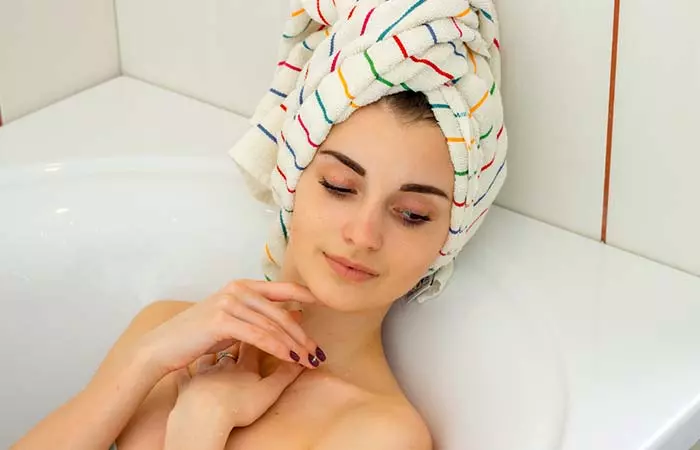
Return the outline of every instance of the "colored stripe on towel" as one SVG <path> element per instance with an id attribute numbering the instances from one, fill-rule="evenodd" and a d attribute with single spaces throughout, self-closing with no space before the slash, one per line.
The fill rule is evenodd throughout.
<path id="1" fill-rule="evenodd" d="M 273 88 L 270 88 L 269 91 L 270 92 L 282 98 L 286 98 L 287 96 L 288 95 L 284 93 Z"/>
<path id="2" fill-rule="evenodd" d="M 277 142 L 277 140 L 275 136 L 261 124 L 258 124 L 257 127 L 269 138 L 276 144 Z"/>
<path id="3" fill-rule="evenodd" d="M 284 66 L 293 70 L 297 72 L 301 72 L 302 69 L 296 66 L 291 65 L 291 64 L 286 61 L 280 61 L 278 64 L 278 66 Z"/>
<path id="4" fill-rule="evenodd" d="M 412 12 L 419 6 L 425 2 L 425 0 L 419 0 L 414 4 L 401 16 L 387 28 L 382 32 L 376 42 L 382 41 L 391 30 L 407 16 Z"/>
<path id="5" fill-rule="evenodd" d="M 305 169 L 307 167 L 303 167 L 298 164 L 297 160 L 297 156 L 295 152 L 289 143 L 286 139 L 283 132 L 281 130 L 280 134 L 281 138 L 291 155 L 292 155 L 295 168 L 300 171 Z"/>
<path id="6" fill-rule="evenodd" d="M 365 17 L 360 34 L 360 36 L 363 36 L 366 30 L 367 25 L 371 16 L 375 10 L 377 8 L 372 8 Z"/>
<path id="7" fill-rule="evenodd" d="M 441 69 L 431 61 L 426 59 L 418 58 L 412 54 L 410 57 L 411 61 L 422 63 L 427 65 L 433 69 L 437 73 L 451 80 L 454 78 L 450 73 L 446 72 Z M 404 57 L 409 57 L 406 51 L 405 47 L 401 41 L 395 34 L 393 38 L 399 47 Z"/>
<path id="8" fill-rule="evenodd" d="M 294 194 L 295 192 L 295 190 L 291 189 L 288 184 L 288 181 L 286 176 L 279 166 L 278 164 L 276 167 L 276 169 L 285 182 L 285 186 L 288 192 Z"/>
<path id="9" fill-rule="evenodd" d="M 376 69 L 373 61 L 366 50 L 364 52 L 365 59 L 368 62 L 375 79 L 381 82 L 390 87 L 394 87 L 394 84 L 384 78 L 378 73 Z"/>
<path id="10" fill-rule="evenodd" d="M 328 117 L 326 108 L 325 107 L 318 91 L 317 89 L 315 92 L 315 96 L 320 107 L 322 111 L 324 118 L 329 125 L 333 125 L 333 121 Z"/>

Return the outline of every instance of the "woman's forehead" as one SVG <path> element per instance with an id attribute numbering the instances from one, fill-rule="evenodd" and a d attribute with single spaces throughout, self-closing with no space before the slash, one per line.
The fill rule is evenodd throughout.
<path id="1" fill-rule="evenodd" d="M 359 163 L 369 172 L 373 169 L 378 170 L 388 169 L 432 173 L 436 175 L 452 174 L 452 166 L 446 141 L 440 129 L 436 124 L 426 121 L 408 123 L 386 107 L 379 104 L 374 104 L 358 109 L 345 121 L 333 127 L 320 149 L 327 149 L 343 153 Z"/>

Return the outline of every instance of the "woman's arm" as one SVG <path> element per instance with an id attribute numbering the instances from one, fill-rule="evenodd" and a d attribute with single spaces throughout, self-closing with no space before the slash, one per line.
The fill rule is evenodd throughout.
<path id="1" fill-rule="evenodd" d="M 162 370 L 154 364 L 147 348 L 137 345 L 139 338 L 149 331 L 190 306 L 188 302 L 157 302 L 146 307 L 134 318 L 129 326 L 112 348 L 88 385 L 71 400 L 42 420 L 38 425 L 13 446 L 10 450 L 44 450 L 50 448 L 54 450 L 106 450 L 126 425 L 136 410 L 163 375 Z"/>
<path id="2" fill-rule="evenodd" d="M 183 370 L 178 380 L 178 396 L 177 401 L 168 418 L 164 450 L 221 450 L 225 448 L 229 435 L 234 428 L 246 427 L 258 420 L 278 399 L 283 392 L 301 373 L 305 368 L 301 365 L 281 362 L 274 372 L 264 377 L 260 372 L 260 350 L 248 344 L 241 344 L 237 358 L 204 356 L 198 361 L 196 374 L 192 375 Z"/>
<path id="3" fill-rule="evenodd" d="M 212 412 L 213 408 L 193 414 L 189 413 L 183 413 L 182 408 L 175 407 L 168 417 L 166 434 L 164 440 L 163 450 L 223 450 L 226 446 L 227 441 L 233 428 L 229 423 L 228 418 L 231 412 L 218 411 Z"/>
<path id="4" fill-rule="evenodd" d="M 147 424 L 162 423 L 174 396 L 168 384 L 172 385 L 172 378 L 167 375 L 187 366 L 201 356 L 228 347 L 237 341 L 250 343 L 282 360 L 293 362 L 306 353 L 312 354 L 317 347 L 288 312 L 278 307 L 280 302 L 292 301 L 314 303 L 315 299 L 308 289 L 293 283 L 276 283 L 251 280 L 236 280 L 206 299 L 193 304 L 185 302 L 157 302 L 140 313 L 110 352 L 87 387 L 67 403 L 47 417 L 11 448 L 14 450 L 105 450 L 133 418 L 132 429 L 143 424 L 142 418 L 159 419 Z M 135 449 L 152 448 L 151 444 L 132 441 L 129 445 Z M 131 417 L 148 395 L 142 417 Z M 314 369 L 310 359 L 299 361 Z M 152 439 L 160 438 L 158 444 L 162 444 L 162 434 Z"/>

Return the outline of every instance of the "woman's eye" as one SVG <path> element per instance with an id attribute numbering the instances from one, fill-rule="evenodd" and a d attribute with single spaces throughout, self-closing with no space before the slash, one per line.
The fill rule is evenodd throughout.
<path id="1" fill-rule="evenodd" d="M 399 212 L 404 225 L 412 227 L 413 226 L 417 226 L 423 223 L 430 221 L 430 217 L 417 214 L 412 212 L 408 210 L 400 210 Z"/>
<path id="2" fill-rule="evenodd" d="M 341 197 L 345 196 L 345 195 L 354 193 L 354 189 L 345 188 L 338 186 L 333 185 L 326 180 L 322 178 L 319 182 L 329 193 L 336 196 Z"/>
<path id="3" fill-rule="evenodd" d="M 431 221 L 430 217 L 418 214 L 415 213 L 409 210 L 405 210 L 397 209 L 396 211 L 399 215 L 402 222 L 405 226 L 414 227 Z M 324 177 L 319 182 L 325 189 L 329 193 L 334 196 L 343 198 L 350 194 L 355 194 L 356 192 L 354 189 L 346 188 L 329 183 Z"/>

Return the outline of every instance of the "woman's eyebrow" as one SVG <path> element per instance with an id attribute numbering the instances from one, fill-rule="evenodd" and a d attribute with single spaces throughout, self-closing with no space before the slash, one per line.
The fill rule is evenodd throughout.
<path id="1" fill-rule="evenodd" d="M 325 149 L 318 152 L 321 154 L 326 154 L 335 157 L 337 160 L 345 165 L 361 176 L 366 176 L 366 170 L 358 163 L 343 153 L 337 151 Z M 401 186 L 400 190 L 404 192 L 412 192 L 436 195 L 444 198 L 449 201 L 449 196 L 442 190 L 434 186 L 413 183 L 409 184 L 405 184 Z"/>
<path id="2" fill-rule="evenodd" d="M 401 186 L 400 190 L 406 192 L 414 192 L 418 193 L 431 194 L 443 197 L 449 201 L 448 195 L 442 190 L 434 186 L 429 185 L 415 184 L 405 184 Z"/>
<path id="3" fill-rule="evenodd" d="M 358 163 L 349 157 L 339 152 L 332 150 L 322 150 L 318 153 L 323 154 L 327 154 L 332 156 L 345 165 L 361 176 L 365 176 L 366 170 Z"/>

